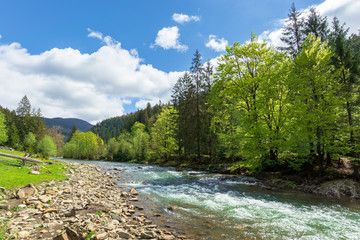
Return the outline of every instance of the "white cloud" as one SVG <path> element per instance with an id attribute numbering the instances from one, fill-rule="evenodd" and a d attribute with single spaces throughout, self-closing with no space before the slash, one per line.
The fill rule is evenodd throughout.
<path id="1" fill-rule="evenodd" d="M 167 50 L 170 49 L 175 49 L 179 51 L 187 51 L 189 46 L 183 45 L 179 42 L 180 33 L 179 35 L 179 29 L 176 25 L 172 27 L 165 27 L 159 31 L 156 38 L 155 43 L 156 46 L 159 46 Z"/>
<path id="2" fill-rule="evenodd" d="M 340 1 L 336 0 L 326 0 L 318 5 L 309 6 L 308 8 L 299 10 L 303 15 L 308 14 L 311 7 L 315 7 L 319 11 L 322 16 L 327 16 L 329 23 L 329 27 L 331 27 L 331 22 L 333 17 L 337 17 L 342 23 L 346 22 L 346 27 L 349 27 L 350 29 L 349 33 L 358 33 L 359 29 L 360 16 L 359 12 L 360 6 L 360 1 L 356 0 L 344 0 Z M 282 35 L 282 28 L 278 29 L 271 31 L 267 30 L 258 36 L 262 40 L 269 40 L 276 46 L 282 46 L 283 44 L 280 39 Z M 280 22 L 285 23 L 285 19 L 281 19 L 277 21 Z"/>
<path id="3" fill-rule="evenodd" d="M 123 105 L 132 103 L 128 98 L 169 101 L 171 94 L 171 89 L 177 80 L 183 73 L 179 72 L 171 72 L 167 73 L 157 69 L 148 64 L 142 64 L 142 61 L 134 50 L 130 51 L 121 48 L 121 44 L 109 37 L 103 37 L 101 33 L 91 32 L 89 37 L 95 37 L 102 40 L 106 44 L 91 54 L 81 53 L 78 49 L 68 48 L 62 49 L 54 48 L 39 54 L 31 54 L 18 43 L 0 45 L 0 104 L 11 109 L 16 109 L 18 103 L 25 94 L 29 97 L 32 106 L 41 108 L 43 114 L 47 117 L 77 117 L 95 123 L 106 118 L 124 114 Z"/>
<path id="4" fill-rule="evenodd" d="M 90 28 L 86 29 L 90 32 L 88 35 L 88 37 L 93 37 L 98 39 L 103 40 L 103 36 L 101 32 L 97 32 L 90 29 Z"/>
<path id="5" fill-rule="evenodd" d="M 135 106 L 138 108 L 145 109 L 143 108 L 147 108 L 146 107 L 149 102 L 151 106 L 153 106 L 157 104 L 162 100 L 159 99 L 143 99 L 141 100 L 137 102 L 136 102 Z"/>
<path id="6" fill-rule="evenodd" d="M 197 22 L 201 20 L 200 19 L 198 16 L 190 16 L 185 14 L 179 13 L 181 14 L 177 13 L 174 13 L 172 17 L 173 20 L 178 23 L 182 24 L 188 22 L 193 21 Z"/>
<path id="7" fill-rule="evenodd" d="M 1 40 L 2 36 L 0 33 L 0 38 Z"/>
<path id="8" fill-rule="evenodd" d="M 219 39 L 214 35 L 209 35 L 209 39 L 207 43 L 206 42 L 206 47 L 210 48 L 218 52 L 225 51 L 227 44 L 228 46 L 228 41 L 223 38 Z"/>

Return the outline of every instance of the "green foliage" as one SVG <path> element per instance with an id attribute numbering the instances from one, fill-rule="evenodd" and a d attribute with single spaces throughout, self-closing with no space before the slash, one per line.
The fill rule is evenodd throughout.
<path id="1" fill-rule="evenodd" d="M 296 144 L 302 147 L 305 153 L 311 156 L 318 166 L 322 169 L 325 159 L 327 153 L 334 153 L 334 134 L 336 130 L 337 111 L 340 106 L 340 100 L 338 93 L 341 86 L 337 80 L 338 73 L 331 64 L 331 60 L 333 53 L 327 44 L 321 42 L 321 38 L 317 38 L 313 35 L 309 35 L 303 45 L 302 50 L 295 59 L 294 75 L 291 79 L 290 86 L 292 90 L 292 102 L 291 111 L 293 115 L 293 124 L 292 126 L 293 132 L 296 136 Z"/>
<path id="2" fill-rule="evenodd" d="M 17 128 L 14 122 L 10 125 L 10 126 L 8 130 L 8 137 L 9 135 L 8 141 L 8 145 L 13 147 L 17 148 L 20 141 L 20 139 L 19 137 Z"/>
<path id="3" fill-rule="evenodd" d="M 39 141 L 37 148 L 38 149 L 38 153 L 40 153 L 44 155 L 46 157 L 52 156 L 56 156 L 57 152 L 57 148 L 56 145 L 53 140 L 50 136 L 46 135 L 41 141 Z"/>
<path id="4" fill-rule="evenodd" d="M 118 138 L 123 131 L 131 132 L 132 126 L 137 122 L 141 123 L 145 125 L 145 129 L 148 133 L 151 127 L 151 126 L 156 119 L 156 115 L 157 116 L 161 110 L 161 103 L 152 107 L 148 102 L 146 109 L 139 109 L 137 112 L 117 117 L 110 118 L 102 121 L 102 122 L 96 124 L 91 130 L 93 132 L 98 135 L 107 143 L 112 138 Z"/>
<path id="5" fill-rule="evenodd" d="M 36 150 L 36 145 L 37 143 L 35 135 L 31 132 L 29 132 L 25 137 L 23 143 L 24 150 L 31 154 L 34 154 Z"/>
<path id="6" fill-rule="evenodd" d="M 157 120 L 154 124 L 151 130 L 151 148 L 153 155 L 159 158 L 168 158 L 169 155 L 174 153 L 178 150 L 178 146 L 176 142 L 176 124 L 178 117 L 178 113 L 176 109 L 172 106 L 164 106 Z"/>
<path id="7" fill-rule="evenodd" d="M 149 141 L 149 135 L 145 130 L 145 125 L 141 123 L 137 122 L 133 125 L 132 130 L 132 143 L 135 154 L 135 158 L 139 160 L 146 160 L 148 159 Z"/>
<path id="8" fill-rule="evenodd" d="M 211 98 L 211 107 L 215 115 L 213 119 L 213 127 L 219 134 L 219 139 L 228 157 L 233 155 L 245 158 L 246 162 L 242 165 L 254 170 L 263 168 L 266 165 L 277 164 L 279 151 L 286 146 L 285 135 L 285 131 L 288 120 L 288 106 L 286 102 L 289 92 L 289 90 L 286 85 L 291 67 L 291 61 L 266 43 L 259 43 L 254 33 L 250 42 L 243 44 L 236 43 L 231 47 L 227 47 L 227 54 L 222 56 L 217 72 Z M 272 161 L 265 161 L 268 159 Z"/>
<path id="9" fill-rule="evenodd" d="M 101 138 L 97 135 L 92 132 L 88 132 L 82 133 L 77 131 L 73 135 L 70 141 L 71 142 L 66 143 L 63 148 L 63 156 L 68 158 L 83 159 L 97 159 L 102 155 L 104 148 L 104 144 Z"/>
<path id="10" fill-rule="evenodd" d="M 5 121 L 6 121 L 5 118 L 4 114 L 0 112 L 0 144 L 1 144 L 7 141 L 8 140 L 8 136 Z"/>
<path id="11" fill-rule="evenodd" d="M 196 154 L 197 158 L 200 159 L 201 154 L 211 155 L 214 143 L 210 129 L 211 115 L 208 111 L 207 101 L 212 84 L 212 67 L 209 63 L 203 66 L 201 62 L 201 57 L 200 52 L 196 51 L 192 60 L 192 64 L 190 68 L 190 72 L 179 78 L 173 89 L 172 101 L 174 106 L 178 113 L 177 130 L 177 144 L 179 147 L 179 153 L 190 156 Z"/>

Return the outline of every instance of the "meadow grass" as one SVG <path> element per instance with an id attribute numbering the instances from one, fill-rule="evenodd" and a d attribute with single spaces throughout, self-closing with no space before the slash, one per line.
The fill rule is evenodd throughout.
<path id="1" fill-rule="evenodd" d="M 31 183 L 35 185 L 44 181 L 59 180 L 64 180 L 69 177 L 65 175 L 67 166 L 60 162 L 56 161 L 56 164 L 52 164 L 50 165 L 45 163 L 41 164 L 37 164 L 40 170 L 40 175 L 27 174 L 31 171 L 31 166 L 20 166 L 22 167 L 11 165 L 6 163 L 0 162 L 0 187 L 4 187 L 7 189 L 13 189 L 18 187 L 27 185 L 27 184 Z M 15 155 L 24 156 L 25 152 L 10 151 L 8 150 L 0 149 L 0 153 L 1 152 L 7 153 Z M 8 161 L 10 159 L 3 159 Z M 46 160 L 43 162 L 47 162 Z"/>

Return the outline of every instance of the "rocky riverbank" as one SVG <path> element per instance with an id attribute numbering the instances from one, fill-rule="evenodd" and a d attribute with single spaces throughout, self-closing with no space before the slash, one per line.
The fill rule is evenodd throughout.
<path id="1" fill-rule="evenodd" d="M 8 193 L 2 197 L 6 198 L 0 204 L 0 220 L 3 224 L 2 228 L 4 239 L 50 239 L 59 240 L 102 239 L 185 239 L 185 236 L 178 236 L 152 223 L 142 212 L 143 208 L 135 205 L 138 200 L 138 192 L 134 189 L 121 188 L 115 184 L 116 177 L 102 171 L 97 167 L 85 164 L 69 163 L 69 179 L 61 182 L 45 182 L 37 186 L 29 185 L 18 190 L 15 198 L 14 193 Z"/>

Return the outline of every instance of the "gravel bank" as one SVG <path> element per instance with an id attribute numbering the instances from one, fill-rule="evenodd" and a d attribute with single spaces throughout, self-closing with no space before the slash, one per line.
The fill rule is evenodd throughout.
<path id="1" fill-rule="evenodd" d="M 132 205 L 138 200 L 138 192 L 134 189 L 121 188 L 115 184 L 115 178 L 97 167 L 85 164 L 68 163 L 69 167 L 69 179 L 61 182 L 45 182 L 37 186 L 29 185 L 18 190 L 15 198 L 13 194 L 8 194 L 0 204 L 0 222 L 7 222 L 5 229 L 6 233 L 6 239 L 50 239 L 63 240 L 94 239 L 174 239 L 188 239 L 184 236 L 179 236 L 165 229 L 161 229 L 150 221 L 142 212 L 143 208 Z"/>

